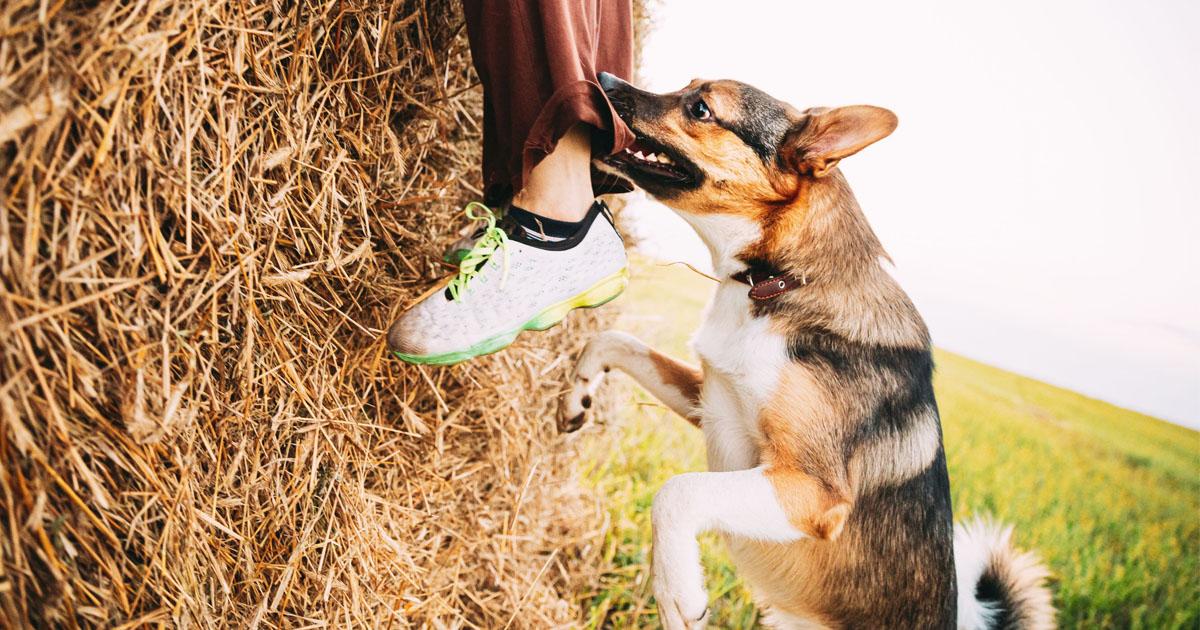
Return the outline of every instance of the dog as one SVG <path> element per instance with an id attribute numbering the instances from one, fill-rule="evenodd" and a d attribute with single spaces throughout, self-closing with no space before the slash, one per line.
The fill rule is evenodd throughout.
<path id="1" fill-rule="evenodd" d="M 1035 557 L 1010 546 L 1011 529 L 980 521 L 955 529 L 940 421 L 932 383 L 933 365 L 929 332 L 913 304 L 881 264 L 887 257 L 838 167 L 839 161 L 890 135 L 899 122 L 892 112 L 872 105 L 798 110 L 748 85 L 732 81 L 696 81 L 666 95 L 643 91 L 607 73 L 598 77 L 617 114 L 637 136 L 635 146 L 599 160 L 599 167 L 627 178 L 682 216 L 708 245 L 719 285 L 693 343 L 700 367 L 669 358 L 623 332 L 603 332 L 585 344 L 558 412 L 564 430 L 578 429 L 599 383 L 611 368 L 619 369 L 704 432 L 709 472 L 677 474 L 658 491 L 653 502 L 653 589 L 666 630 L 704 627 L 709 607 L 696 535 L 704 531 L 721 531 L 769 626 L 780 628 L 1054 628 L 1055 619 L 1044 568 Z"/>

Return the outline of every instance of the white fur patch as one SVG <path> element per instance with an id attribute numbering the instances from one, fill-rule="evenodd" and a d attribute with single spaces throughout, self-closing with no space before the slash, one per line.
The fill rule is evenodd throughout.
<path id="1" fill-rule="evenodd" d="M 710 250 L 714 271 L 718 277 L 726 277 L 743 270 L 746 266 L 735 257 L 762 237 L 761 227 L 757 222 L 741 216 L 721 214 L 695 214 L 676 210 L 677 214 L 690 224 Z"/>
<path id="2" fill-rule="evenodd" d="M 957 621 L 959 630 L 986 630 L 991 628 L 997 611 L 976 599 L 976 587 L 991 558 L 994 548 L 1001 545 L 1007 545 L 1012 529 L 1005 529 L 986 521 L 977 519 L 969 523 L 956 524 L 954 534 L 954 553 L 958 592 Z"/>
<path id="3" fill-rule="evenodd" d="M 744 285 L 727 279 L 718 289 L 708 309 L 705 320 L 692 343 L 695 353 L 704 361 L 705 379 L 700 399 L 702 426 L 705 432 L 710 470 L 738 470 L 756 466 L 759 462 L 758 446 L 760 441 L 759 412 L 776 389 L 782 369 L 788 364 L 786 338 L 772 330 L 768 318 L 751 318 L 748 288 Z"/>
<path id="4" fill-rule="evenodd" d="M 762 467 L 739 471 L 682 473 L 669 479 L 656 495 L 651 513 L 656 527 L 661 525 L 693 538 L 700 533 L 713 530 L 749 539 L 773 542 L 791 542 L 806 537 L 791 524 L 778 499 L 774 486 L 766 476 Z"/>
<path id="5" fill-rule="evenodd" d="M 669 479 L 655 496 L 652 511 L 654 535 L 654 589 L 665 628 L 697 628 L 707 606 L 707 593 L 703 585 L 703 572 L 697 535 L 705 531 L 716 531 L 746 539 L 785 543 L 800 540 L 805 535 L 792 526 L 780 504 L 773 485 L 760 468 L 728 472 L 683 473 Z"/>
<path id="6" fill-rule="evenodd" d="M 742 470 L 758 466 L 760 433 L 757 416 L 768 397 L 775 389 L 782 369 L 787 363 L 786 339 L 770 329 L 770 322 L 765 318 L 752 318 L 748 287 L 727 278 L 746 267 L 736 256 L 761 238 L 761 228 L 757 222 L 741 216 L 717 214 L 696 214 L 677 211 L 696 231 L 710 251 L 714 273 L 723 279 L 706 311 L 704 322 L 692 341 L 693 348 L 704 364 L 704 382 L 700 399 L 702 425 L 706 438 L 709 469 L 717 471 Z"/>

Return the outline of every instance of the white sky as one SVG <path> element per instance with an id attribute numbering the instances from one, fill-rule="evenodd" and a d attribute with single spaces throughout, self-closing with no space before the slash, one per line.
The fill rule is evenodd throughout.
<path id="1" fill-rule="evenodd" d="M 1001 3 L 848 1 L 792 2 L 665 0 L 654 8 L 655 26 L 644 48 L 641 78 L 648 90 L 675 90 L 694 77 L 741 79 L 799 107 L 867 103 L 892 108 L 902 121 L 894 135 L 843 162 L 843 169 L 896 265 L 895 273 L 923 311 L 939 346 L 1191 426 L 1200 426 L 1200 268 L 1195 250 L 1200 230 L 1200 2 L 1170 1 L 1139 3 L 1016 0 Z M 673 247 L 684 228 L 672 223 L 656 231 L 661 256 L 687 258 L 702 250 Z M 666 225 L 654 209 L 645 225 Z"/>

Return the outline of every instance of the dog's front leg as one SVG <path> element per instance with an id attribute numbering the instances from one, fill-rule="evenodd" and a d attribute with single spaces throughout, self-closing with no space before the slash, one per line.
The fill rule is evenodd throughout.
<path id="1" fill-rule="evenodd" d="M 826 484 L 798 470 L 763 466 L 742 471 L 684 473 L 669 479 L 655 497 L 652 510 L 654 537 L 653 564 L 653 585 L 662 624 L 668 630 L 704 628 L 708 605 L 697 536 L 704 531 L 719 531 L 726 534 L 766 542 L 787 543 L 806 538 L 837 538 L 850 510 L 849 502 Z"/>
<path id="2" fill-rule="evenodd" d="M 576 365 L 569 391 L 561 398 L 559 411 L 560 429 L 575 430 L 582 424 L 585 410 L 591 406 L 591 400 L 604 376 L 612 368 L 618 368 L 629 375 L 651 394 L 677 413 L 697 425 L 699 421 L 696 412 L 702 379 L 700 370 L 659 353 L 631 335 L 615 331 L 607 331 L 592 338 L 585 348 Z"/>

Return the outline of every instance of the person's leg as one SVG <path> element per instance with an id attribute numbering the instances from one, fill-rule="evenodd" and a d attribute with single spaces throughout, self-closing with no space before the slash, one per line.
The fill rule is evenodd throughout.
<path id="1" fill-rule="evenodd" d="M 582 123 L 570 129 L 557 143 L 554 149 L 549 153 L 531 170 L 523 188 L 514 195 L 512 203 L 538 215 L 567 222 L 577 222 L 582 220 L 594 199 L 591 176 L 591 133 Z"/>
<path id="2" fill-rule="evenodd" d="M 486 203 L 496 207 L 512 202 L 499 224 L 486 206 L 469 205 L 470 216 L 486 224 L 450 256 L 461 259 L 459 270 L 442 291 L 428 293 L 393 324 L 388 333 L 388 345 L 400 358 L 414 363 L 451 364 L 507 347 L 522 330 L 543 330 L 558 323 L 571 309 L 598 306 L 616 297 L 625 287 L 627 275 L 624 247 L 605 204 L 593 201 L 595 194 L 613 190 L 593 186 L 590 173 L 593 152 L 617 152 L 633 142 L 633 134 L 616 115 L 596 79 L 600 70 L 628 76 L 632 65 L 631 12 L 629 0 L 515 0 L 507 2 L 463 0 L 472 55 L 484 89 L 484 139 L 483 164 Z"/>
<path id="3" fill-rule="evenodd" d="M 601 70 L 628 78 L 632 73 L 632 14 L 629 0 L 587 0 L 567 3 L 560 0 L 517 0 L 511 1 L 463 0 L 473 61 L 485 92 L 483 164 L 486 203 L 498 206 L 510 201 L 541 216 L 574 222 L 583 217 L 594 196 L 589 173 L 593 151 L 612 153 L 632 144 L 633 134 L 614 112 L 596 78 Z M 602 185 L 596 193 L 611 191 Z"/>

